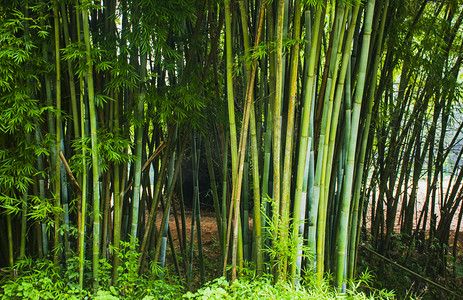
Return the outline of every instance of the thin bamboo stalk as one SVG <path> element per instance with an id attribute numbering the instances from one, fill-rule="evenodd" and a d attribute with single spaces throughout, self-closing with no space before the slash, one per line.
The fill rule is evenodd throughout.
<path id="1" fill-rule="evenodd" d="M 221 205 L 222 215 L 222 228 L 223 232 L 222 241 L 225 250 L 222 251 L 221 260 L 222 266 L 226 266 L 226 255 L 227 257 L 226 251 L 228 251 L 227 240 L 227 236 L 229 235 L 229 231 L 227 229 L 227 207 L 228 191 L 227 193 L 228 185 L 228 151 L 229 147 L 228 146 L 229 140 L 228 136 L 229 134 L 228 131 L 225 135 L 225 144 L 223 148 L 223 152 L 222 175 L 222 201 Z M 226 269 L 224 269 L 224 276 L 226 275 L 225 273 Z"/>
<path id="2" fill-rule="evenodd" d="M 238 148 L 236 130 L 235 112 L 234 105 L 233 80 L 233 70 L 232 47 L 232 28 L 231 19 L 230 0 L 224 0 L 225 22 L 225 36 L 226 58 L 226 77 L 227 95 L 228 111 L 230 131 L 231 149 L 232 176 L 232 182 L 235 182 L 236 178 L 236 172 L 235 168 L 237 161 L 237 154 Z"/>
<path id="3" fill-rule="evenodd" d="M 257 140 L 256 120 L 254 103 L 252 104 L 250 114 L 250 131 L 251 151 L 253 178 L 254 215 L 254 228 L 256 240 L 255 244 L 256 258 L 256 269 L 259 276 L 262 272 L 263 268 L 262 243 L 262 225 L 260 209 L 261 205 L 260 198 L 259 162 Z M 241 1 L 240 4 L 240 8 L 242 24 L 244 49 L 245 55 L 245 71 L 247 81 L 250 78 L 251 74 L 250 64 L 247 62 L 251 62 L 249 42 L 248 19 L 245 2 Z M 247 227 L 247 216 L 244 216 L 243 219 L 246 223 L 243 224 Z M 247 229 L 245 227 L 242 232 L 247 233 Z M 254 102 L 254 99 L 250 100 Z M 245 191 L 245 197 L 247 194 Z"/>
<path id="4" fill-rule="evenodd" d="M 139 96 L 138 98 L 136 112 L 138 125 L 137 123 L 136 128 L 136 157 L 134 179 L 133 194 L 131 235 L 130 239 L 133 244 L 137 238 L 137 234 L 139 214 L 140 192 L 141 188 L 141 174 L 143 147 L 143 127 L 142 123 L 144 118 L 144 105 L 145 91 L 144 87 L 140 87 Z M 147 59 L 147 53 L 141 55 L 140 73 L 141 73 L 140 79 L 140 83 L 143 84 L 145 80 L 146 67 Z"/>
<path id="5" fill-rule="evenodd" d="M 59 42 L 60 38 L 59 27 L 58 2 L 59 1 L 55 0 L 53 8 L 54 18 L 55 51 L 56 85 L 55 89 L 56 95 L 56 140 L 55 160 L 55 206 L 60 209 L 61 206 L 61 163 L 59 155 L 61 144 L 61 86 L 60 65 Z M 59 229 L 61 217 L 59 212 L 55 213 L 54 244 L 54 263 L 56 267 L 58 265 L 60 244 L 59 241 Z"/>
<path id="6" fill-rule="evenodd" d="M 323 9 L 320 6 L 316 11 L 312 33 L 310 33 L 308 25 L 306 26 L 307 34 L 305 35 L 312 36 L 310 50 L 310 57 L 308 58 L 308 67 L 307 76 L 305 79 L 305 84 L 303 110 L 300 133 L 299 146 L 298 168 L 296 174 L 296 184 L 294 204 L 298 211 L 300 208 L 304 178 L 304 170 L 306 163 L 309 138 L 309 130 L 310 118 L 312 110 L 312 105 L 315 92 L 315 71 L 319 38 L 320 28 L 322 20 L 322 13 Z M 315 255 L 316 243 L 314 226 L 317 221 L 318 205 L 315 189 L 308 222 L 309 227 L 308 246 L 311 251 L 313 251 L 312 255 Z M 301 212 L 294 211 L 294 219 L 298 221 Z M 291 271 L 293 277 L 296 270 L 293 267 Z M 306 24 L 308 20 L 306 17 Z"/>
<path id="7" fill-rule="evenodd" d="M 74 70 L 72 62 L 69 58 L 67 62 L 69 81 L 69 86 L 70 90 L 69 90 L 71 98 L 72 111 L 73 121 L 74 137 L 76 138 L 80 137 L 80 131 L 78 111 L 76 90 L 74 76 Z M 69 31 L 68 18 L 66 7 L 64 3 L 61 3 L 61 12 L 63 23 L 65 46 L 68 47 L 71 42 Z"/>
<path id="8" fill-rule="evenodd" d="M 199 194 L 199 166 L 200 158 L 201 140 L 201 136 L 199 136 L 197 146 L 196 143 L 196 139 L 194 139 L 193 146 L 196 149 L 194 155 L 195 157 L 194 162 L 197 164 L 194 166 L 195 176 L 195 189 L 194 200 L 195 198 L 194 204 L 192 204 L 196 206 L 195 215 L 196 213 L 196 224 L 198 252 L 199 258 L 200 280 L 201 284 L 205 284 L 205 275 L 204 260 L 202 240 L 201 219 L 201 214 Z"/>
<path id="9" fill-rule="evenodd" d="M 37 159 L 37 169 L 39 173 L 38 181 L 38 185 L 39 195 L 41 199 L 45 199 L 45 181 L 43 175 L 43 158 L 42 154 L 40 154 Z M 41 238 L 41 244 L 42 248 L 43 249 L 39 250 L 39 254 L 41 251 L 43 255 L 46 256 L 48 252 L 48 241 L 46 233 L 46 223 L 41 220 L 40 228 Z M 38 145 L 42 144 L 41 143 L 41 137 L 40 130 L 39 126 L 36 126 L 35 138 Z"/>
<path id="10" fill-rule="evenodd" d="M 277 229 L 280 222 L 281 180 L 281 137 L 282 117 L 281 112 L 282 108 L 283 78 L 283 71 L 284 67 L 283 62 L 283 26 L 284 20 L 285 0 L 279 0 L 276 18 L 275 57 L 275 95 L 273 107 L 273 137 L 272 141 L 273 159 L 273 210 L 272 221 Z M 279 275 L 282 270 L 282 265 L 278 263 L 279 259 L 278 257 L 275 266 L 276 264 L 276 273 L 275 280 L 279 281 Z M 277 238 L 276 240 L 272 241 L 274 244 L 279 243 Z"/>
<path id="11" fill-rule="evenodd" d="M 294 22 L 293 27 L 294 28 L 293 37 L 296 41 L 292 48 L 290 65 L 289 94 L 289 99 L 286 134 L 286 142 L 284 150 L 284 164 L 282 185 L 281 208 L 281 222 L 282 226 L 289 227 L 290 196 L 291 192 L 292 165 L 294 142 L 294 131 L 296 104 L 297 82 L 297 72 L 299 60 L 299 51 L 300 45 L 299 41 L 301 33 L 302 4 L 297 0 L 295 4 Z M 283 275 L 283 279 L 286 279 L 288 259 L 286 256 L 282 261 Z M 288 231 L 283 230 L 282 233 L 280 242 L 286 246 L 288 237 L 287 235 Z M 291 261 L 291 269 L 295 265 L 295 261 Z M 294 277 L 292 275 L 293 271 L 291 271 L 290 277 Z"/>
<path id="12" fill-rule="evenodd" d="M 166 167 L 168 162 L 168 159 L 170 155 L 169 150 L 171 145 L 173 141 L 172 136 L 171 130 L 168 135 L 168 139 L 166 145 L 166 150 L 162 158 L 160 169 L 154 190 L 153 200 L 150 211 L 148 219 L 146 223 L 145 233 L 144 234 L 140 249 L 141 254 L 139 258 L 138 264 L 138 268 L 140 269 L 148 247 L 149 238 L 152 232 L 151 231 L 154 224 L 156 210 L 161 193 L 162 188 L 164 180 Z"/>
<path id="13" fill-rule="evenodd" d="M 84 271 L 85 249 L 85 234 L 86 216 L 87 194 L 87 172 L 85 139 L 86 133 L 85 127 L 86 117 L 86 110 L 84 98 L 84 82 L 83 77 L 79 78 L 80 88 L 80 112 L 81 110 L 80 119 L 82 155 L 82 172 L 81 179 L 82 181 L 81 186 L 82 194 L 79 213 L 78 214 L 79 221 L 78 222 L 79 240 L 78 238 L 79 266 L 79 287 L 83 290 Z M 79 10 L 76 10 L 77 36 L 80 43 L 81 37 L 80 14 Z"/>
<path id="14" fill-rule="evenodd" d="M 205 139 L 205 144 L 206 156 L 211 185 L 215 215 L 217 224 L 221 253 L 222 253 L 224 249 L 223 236 L 222 219 L 217 191 L 217 187 L 213 165 L 210 140 L 207 136 Z"/>
<path id="15" fill-rule="evenodd" d="M 160 265 L 163 269 L 165 266 L 166 260 L 167 241 L 167 237 L 169 230 L 169 222 L 166 222 L 164 227 L 160 227 L 160 232 L 162 232 L 162 235 L 160 249 L 160 257 L 159 259 Z M 172 157 L 169 164 L 169 168 L 167 176 L 167 188 L 168 194 L 173 193 L 173 186 L 175 186 L 175 183 L 173 183 L 173 175 L 175 164 L 177 154 L 175 150 L 172 152 Z M 164 208 L 167 215 L 167 221 L 170 216 L 171 206 Z M 177 139 L 178 131 L 178 126 L 175 126 L 174 139 Z M 162 202 L 162 196 L 161 198 L 161 204 Z"/>
<path id="16" fill-rule="evenodd" d="M 82 11 L 84 38 L 86 50 L 87 64 L 87 74 L 88 94 L 90 121 L 90 130 L 92 153 L 92 165 L 93 187 L 93 214 L 94 218 L 93 229 L 93 245 L 92 249 L 93 253 L 93 287 L 95 291 L 98 289 L 99 283 L 99 267 L 100 245 L 100 202 L 99 179 L 99 165 L 97 129 L 94 86 L 93 79 L 93 61 L 91 57 L 91 50 L 90 33 L 88 9 L 84 7 Z"/>

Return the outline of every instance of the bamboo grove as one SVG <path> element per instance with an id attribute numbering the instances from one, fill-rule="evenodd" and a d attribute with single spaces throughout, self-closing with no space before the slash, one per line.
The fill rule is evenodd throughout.
<path id="1" fill-rule="evenodd" d="M 363 231 L 371 234 L 373 246 L 384 254 L 390 249 L 392 237 L 398 232 L 422 238 L 428 248 L 436 238 L 441 245 L 450 245 L 450 224 L 455 218 L 460 229 L 463 199 L 461 159 L 461 66 L 463 58 L 462 30 L 463 6 L 456 1 L 427 1 L 369 0 L 363 1 L 255 0 L 174 0 L 42 1 L 27 0 L 6 2 L 0 8 L 0 199 L 1 209 L 0 236 L 1 266 L 12 267 L 23 257 L 52 258 L 57 268 L 70 268 L 72 259 L 79 265 L 79 285 L 96 287 L 103 258 L 111 264 L 113 283 L 118 279 L 120 243 L 129 242 L 139 254 L 138 271 L 143 272 L 151 263 L 170 264 L 190 286 L 194 277 L 205 280 L 201 226 L 201 214 L 206 196 L 215 212 L 223 268 L 216 275 L 239 276 L 237 269 L 250 265 L 259 274 L 270 272 L 278 279 L 297 283 L 305 276 L 314 276 L 320 281 L 328 272 L 334 275 L 333 284 L 342 290 L 355 275 L 358 244 Z M 417 213 L 417 192 L 420 179 L 427 187 L 424 209 Z M 435 254 L 444 273 L 447 249 Z M 177 250 L 171 237 L 174 230 L 179 237 Z M 191 223 L 187 224 L 185 210 L 192 209 Z M 168 219 L 175 220 L 176 226 L 169 226 Z"/>

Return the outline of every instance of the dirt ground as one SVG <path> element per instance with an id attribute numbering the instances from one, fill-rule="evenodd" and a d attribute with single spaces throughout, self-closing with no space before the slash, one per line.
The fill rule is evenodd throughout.
<path id="1" fill-rule="evenodd" d="M 201 225 L 203 249 L 206 255 L 213 257 L 215 255 L 219 255 L 219 253 L 213 253 L 220 251 L 218 244 L 218 239 L 217 224 L 214 212 L 209 209 L 202 209 L 201 214 Z M 414 222 L 415 227 L 418 221 L 419 215 L 423 208 L 426 196 L 426 183 L 423 179 L 419 184 L 419 188 L 417 197 L 416 216 Z M 178 244 L 178 233 L 173 211 L 170 213 L 169 224 L 173 240 L 175 244 Z M 457 226 L 459 209 L 458 209 L 452 222 L 450 234 L 450 246 L 452 246 Z M 191 237 L 191 210 L 186 210 L 186 231 L 188 239 Z M 463 232 L 461 232 L 462 228 L 461 227 L 458 239 L 458 247 L 462 253 L 463 251 Z M 157 220 L 157 228 L 159 229 L 162 217 L 162 213 L 158 211 Z M 437 222 L 439 222 L 440 216 L 438 204 L 436 204 L 435 211 L 437 215 Z M 396 219 L 396 231 L 400 232 L 399 221 L 399 214 Z M 445 194 L 448 184 L 448 178 L 444 178 L 444 192 Z M 197 243 L 197 234 L 195 231 L 195 243 Z M 180 215 L 177 218 L 181 227 Z M 250 228 L 252 228 L 252 219 L 250 222 Z M 442 191 L 438 190 L 438 196 Z M 370 218 L 370 212 L 367 217 Z M 369 224 L 369 220 L 367 220 L 367 224 Z M 398 210 L 400 212 L 400 206 Z"/>

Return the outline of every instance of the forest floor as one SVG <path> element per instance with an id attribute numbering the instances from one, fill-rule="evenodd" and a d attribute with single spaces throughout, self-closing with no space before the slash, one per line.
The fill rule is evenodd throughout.
<path id="1" fill-rule="evenodd" d="M 222 266 L 220 266 L 220 250 L 216 219 L 215 214 L 211 207 L 202 204 L 201 215 L 201 227 L 202 249 L 204 257 L 206 273 L 206 281 L 211 280 L 220 276 L 222 271 Z M 417 196 L 416 215 L 418 216 L 413 222 L 415 227 L 420 213 L 424 205 L 426 197 L 426 181 L 421 181 Z M 171 213 L 169 223 L 172 237 L 177 253 L 180 251 L 178 230 L 181 232 L 181 228 L 177 229 L 173 211 Z M 187 209 L 185 213 L 186 223 L 186 232 L 188 241 L 191 236 L 191 227 L 192 213 L 191 209 Z M 455 234 L 457 227 L 458 216 L 459 210 L 455 213 L 455 217 L 451 225 L 450 238 L 450 250 L 453 245 Z M 458 251 L 460 257 L 463 252 L 463 231 L 458 236 Z M 195 256 L 194 261 L 198 262 L 197 235 L 195 231 Z M 157 217 L 157 228 L 159 229 L 163 213 L 159 211 Z M 400 213 L 396 220 L 396 232 L 400 232 Z M 438 205 L 436 206 L 437 224 L 440 218 Z M 195 278 L 195 285 L 199 286 L 199 278 Z M 252 219 L 249 225 L 251 235 L 252 229 Z M 178 221 L 181 227 L 180 215 L 178 216 Z M 437 281 L 443 282 L 442 277 Z M 396 287 L 387 287 L 389 289 Z M 447 181 L 444 186 L 449 182 Z M 368 219 L 367 226 L 369 225 Z M 400 212 L 400 206 L 398 211 Z M 416 259 L 419 260 L 418 256 Z"/>
<path id="2" fill-rule="evenodd" d="M 214 211 L 206 205 L 202 205 L 201 214 L 201 225 L 203 249 L 205 252 L 211 251 L 213 252 L 220 251 L 218 238 L 217 223 Z M 419 183 L 419 187 L 417 195 L 417 201 L 414 225 L 416 227 L 421 212 L 424 206 L 426 198 L 426 182 L 422 179 Z M 456 230 L 458 226 L 458 216 L 460 209 L 459 207 L 456 212 L 450 227 L 450 246 L 452 248 Z M 169 225 L 174 243 L 178 244 L 178 234 L 175 220 L 172 211 L 169 220 Z M 186 231 L 188 239 L 191 235 L 191 217 L 192 213 L 191 209 L 186 209 L 185 215 L 186 221 Z M 460 232 L 458 238 L 458 248 L 463 254 L 463 228 L 460 227 Z M 400 233 L 400 204 L 399 206 L 396 221 L 395 231 Z M 440 215 L 439 204 L 436 204 L 435 210 L 437 217 L 437 225 L 440 219 Z M 158 212 L 157 221 L 158 231 L 162 217 L 162 212 Z M 448 177 L 443 181 L 444 193 L 447 191 L 446 186 L 448 186 Z M 367 227 L 369 227 L 371 219 L 371 213 L 369 210 L 367 217 Z M 249 226 L 252 231 L 252 220 L 250 220 Z M 178 221 L 181 227 L 180 215 L 178 216 Z M 195 231 L 195 244 L 197 241 L 197 235 Z M 428 231 L 429 229 L 429 216 L 428 218 Z"/>
<path id="3" fill-rule="evenodd" d="M 413 222 L 413 230 L 415 230 L 420 218 L 421 213 L 423 210 L 426 202 L 427 186 L 426 180 L 421 179 L 418 184 L 417 201 L 415 208 L 415 214 Z M 436 216 L 436 226 L 438 225 L 441 217 L 440 208 L 440 201 L 441 197 L 444 198 L 449 186 L 449 177 L 445 176 L 441 187 L 439 184 L 437 191 L 437 198 L 439 199 L 435 205 L 434 209 Z M 450 227 L 449 242 L 449 247 L 453 247 L 455 235 L 458 225 L 458 216 L 460 212 L 461 206 L 456 211 Z M 396 233 L 399 233 L 401 229 L 401 217 L 402 203 L 398 204 L 397 212 L 394 229 Z M 463 227 L 460 226 L 459 230 L 457 247 L 460 253 L 463 253 Z M 429 204 L 426 231 L 427 238 L 429 236 L 430 224 L 430 206 Z M 367 215 L 367 228 L 370 228 L 371 222 L 371 207 L 369 205 Z M 411 195 L 411 187 L 408 191 L 408 195 Z"/>

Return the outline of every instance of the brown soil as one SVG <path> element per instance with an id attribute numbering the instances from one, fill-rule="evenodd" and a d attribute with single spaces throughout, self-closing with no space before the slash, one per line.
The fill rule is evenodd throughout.
<path id="1" fill-rule="evenodd" d="M 201 229 L 202 235 L 201 236 L 203 245 L 208 246 L 218 242 L 218 234 L 216 218 L 214 212 L 206 211 L 202 211 L 200 216 L 201 220 Z M 180 215 L 178 216 L 178 220 L 180 228 L 178 230 L 172 211 L 169 220 L 169 225 L 171 232 L 172 238 L 175 244 L 177 244 L 179 239 L 178 233 L 182 232 Z M 191 231 L 192 211 L 188 209 L 185 213 L 186 225 L 186 235 L 189 240 L 191 236 Z M 158 232 L 159 232 L 162 218 L 162 211 L 157 213 L 156 223 Z M 196 221 L 195 223 L 195 244 L 197 242 Z"/>

